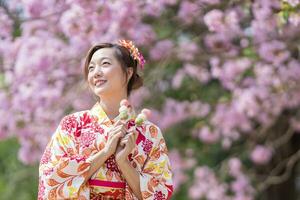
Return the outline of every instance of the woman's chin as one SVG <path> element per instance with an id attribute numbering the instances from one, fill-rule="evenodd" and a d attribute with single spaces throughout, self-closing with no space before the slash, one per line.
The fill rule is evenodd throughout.
<path id="1" fill-rule="evenodd" d="M 94 93 L 99 96 L 100 95 L 104 93 L 105 93 L 106 89 L 101 87 L 97 87 L 99 88 L 94 88 Z"/>

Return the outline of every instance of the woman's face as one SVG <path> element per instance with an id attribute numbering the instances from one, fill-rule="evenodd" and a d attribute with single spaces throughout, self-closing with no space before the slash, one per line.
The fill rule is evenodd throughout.
<path id="1" fill-rule="evenodd" d="M 89 86 L 96 95 L 100 97 L 100 96 L 107 95 L 120 94 L 120 91 L 124 91 L 126 95 L 127 86 L 126 77 L 122 70 L 122 66 L 116 58 L 114 52 L 115 50 L 111 48 L 103 48 L 96 51 L 93 55 L 91 59 L 90 63 L 88 67 L 88 82 Z M 131 76 L 131 74 L 129 71 L 128 81 Z M 126 68 L 130 71 L 132 71 L 131 68 Z"/>

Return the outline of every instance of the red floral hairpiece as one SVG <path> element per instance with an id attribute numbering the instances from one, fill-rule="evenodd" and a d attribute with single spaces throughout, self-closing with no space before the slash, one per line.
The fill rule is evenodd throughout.
<path id="1" fill-rule="evenodd" d="M 135 47 L 132 41 L 128 40 L 119 40 L 118 43 L 119 45 L 124 47 L 128 49 L 132 57 L 137 61 L 139 65 L 142 70 L 144 69 L 145 60 L 142 54 L 139 52 L 138 48 Z"/>

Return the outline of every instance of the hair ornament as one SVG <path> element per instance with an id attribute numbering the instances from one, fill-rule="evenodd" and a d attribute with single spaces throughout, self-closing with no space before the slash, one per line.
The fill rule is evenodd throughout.
<path id="1" fill-rule="evenodd" d="M 119 45 L 124 47 L 128 49 L 130 53 L 130 54 L 134 59 L 135 60 L 137 61 L 139 65 L 142 70 L 144 69 L 145 60 L 143 56 L 139 51 L 137 47 L 136 48 L 132 41 L 128 40 L 119 40 L 118 43 Z"/>

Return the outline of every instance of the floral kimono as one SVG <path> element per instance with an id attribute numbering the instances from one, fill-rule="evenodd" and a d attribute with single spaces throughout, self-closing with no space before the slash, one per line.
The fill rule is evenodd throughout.
<path id="1" fill-rule="evenodd" d="M 76 199 L 85 200 L 89 199 L 93 200 L 108 199 L 124 199 L 128 200 L 137 199 L 118 168 L 114 155 L 109 158 L 105 162 L 92 176 L 88 181 L 85 181 L 90 168 L 90 164 L 87 158 L 102 150 L 108 138 L 108 132 L 113 126 L 118 119 L 110 120 L 98 102 L 89 110 L 77 112 L 64 117 L 61 121 L 58 127 L 47 146 L 40 162 L 39 173 L 39 185 L 38 200 L 51 199 Z M 161 132 L 159 128 L 154 124 L 146 120 L 142 125 L 136 128 L 138 135 L 135 148 L 128 157 L 131 164 L 138 172 L 140 177 L 140 187 L 143 199 L 149 199 L 162 200 L 171 198 L 173 188 L 172 177 L 166 144 Z M 129 128 L 135 125 L 133 120 L 135 116 L 133 108 L 129 114 L 130 118 L 127 122 L 127 127 Z"/>

